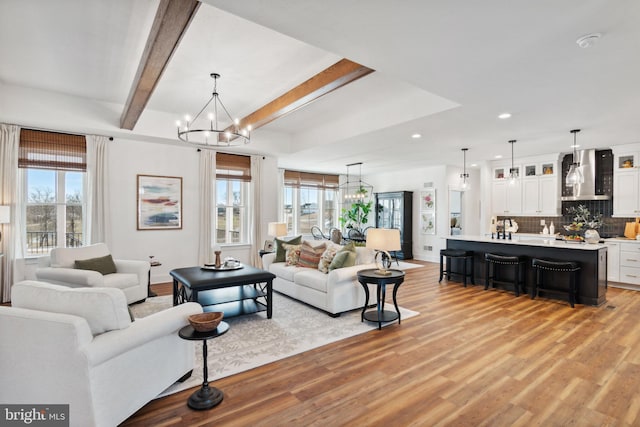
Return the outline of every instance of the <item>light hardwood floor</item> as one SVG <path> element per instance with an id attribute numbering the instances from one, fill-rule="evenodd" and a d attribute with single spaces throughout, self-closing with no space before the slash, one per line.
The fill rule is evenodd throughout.
<path id="1" fill-rule="evenodd" d="M 214 385 L 224 391 L 224 401 L 213 409 L 200 412 L 189 409 L 186 403 L 190 390 L 152 401 L 123 424 L 129 426 L 426 426 L 640 426 L 640 292 L 609 288 L 605 305 L 598 307 L 578 305 L 572 310 L 566 302 L 544 299 L 531 300 L 526 294 L 516 299 L 512 293 L 475 286 L 464 287 L 458 282 L 438 282 L 438 265 L 424 262 L 425 267 L 409 270 L 398 294 L 398 304 L 421 313 L 403 322 L 347 339 L 243 373 L 216 381 Z M 155 292 L 170 293 L 169 285 L 154 286 Z"/>

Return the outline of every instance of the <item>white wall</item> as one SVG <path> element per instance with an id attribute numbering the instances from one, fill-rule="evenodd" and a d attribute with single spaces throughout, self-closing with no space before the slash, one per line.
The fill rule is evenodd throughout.
<path id="1" fill-rule="evenodd" d="M 363 180 L 372 185 L 374 193 L 396 191 L 413 191 L 412 229 L 413 253 L 415 259 L 424 261 L 439 262 L 439 251 L 446 246 L 446 237 L 449 232 L 449 189 L 459 187 L 459 174 L 462 172 L 460 168 L 447 166 L 436 166 L 416 169 L 399 171 L 364 177 Z M 469 186 L 463 197 L 464 222 L 463 227 L 465 234 L 478 234 L 480 230 L 480 174 L 478 170 L 467 170 L 470 174 Z M 434 186 L 436 193 L 436 235 L 421 234 L 420 223 L 420 192 L 429 186 Z M 375 218 L 370 218 L 370 225 L 375 225 Z"/>
<path id="2" fill-rule="evenodd" d="M 112 142 L 109 153 L 110 161 L 111 232 L 110 246 L 114 257 L 126 259 L 139 259 L 148 260 L 150 254 L 163 265 L 152 268 L 152 283 L 166 282 L 171 280 L 169 273 L 172 269 L 198 265 L 199 211 L 199 154 L 196 149 L 191 147 L 178 147 L 133 140 L 116 139 Z M 182 177 L 183 193 L 183 228 L 179 230 L 136 230 L 136 174 Z M 257 237 L 257 245 L 259 249 L 266 238 L 267 223 L 276 219 L 277 173 L 276 161 L 272 158 L 264 158 L 262 177 L 255 177 L 262 182 L 262 215 L 261 219 L 263 235 Z M 251 259 L 251 245 L 231 245 L 222 247 L 222 258 L 230 256 L 248 264 Z"/>

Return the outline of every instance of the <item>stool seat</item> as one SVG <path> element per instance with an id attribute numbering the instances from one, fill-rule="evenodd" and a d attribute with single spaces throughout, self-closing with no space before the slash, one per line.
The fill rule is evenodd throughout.
<path id="1" fill-rule="evenodd" d="M 472 256 L 474 252 L 470 251 L 454 249 L 442 249 L 440 252 L 441 255 L 449 257 L 463 257 Z"/>
<path id="2" fill-rule="evenodd" d="M 523 262 L 522 258 L 518 256 L 504 255 L 489 253 L 485 254 L 485 260 L 505 265 L 515 265 Z"/>
<path id="3" fill-rule="evenodd" d="M 447 258 L 446 268 L 447 280 L 449 280 L 452 274 L 461 275 L 463 279 L 463 284 L 465 288 L 467 285 L 467 277 L 470 276 L 472 284 L 475 284 L 474 275 L 474 252 L 465 250 L 455 249 L 440 249 L 440 271 L 439 282 L 442 282 L 444 270 L 443 267 L 443 258 Z M 450 259 L 461 259 L 463 264 L 463 269 L 461 272 L 451 271 L 451 263 Z M 467 268 L 468 260 L 470 260 L 470 270 Z"/>
<path id="4" fill-rule="evenodd" d="M 571 272 L 579 270 L 580 266 L 576 262 L 568 261 L 554 261 L 539 259 L 532 259 L 532 266 L 535 268 L 539 268 L 551 271 L 567 271 Z"/>
<path id="5" fill-rule="evenodd" d="M 485 271 L 485 291 L 490 287 L 495 287 L 495 284 L 512 285 L 514 289 L 515 296 L 519 297 L 521 288 L 524 294 L 525 293 L 524 282 L 523 278 L 525 261 L 524 257 L 491 253 L 485 253 L 485 260 L 487 264 Z M 513 281 L 499 280 L 498 277 L 498 271 L 500 266 L 513 266 L 514 276 Z"/>
<path id="6" fill-rule="evenodd" d="M 536 271 L 536 279 L 531 291 L 531 300 L 538 296 L 540 291 L 559 294 L 566 294 L 572 308 L 574 308 L 577 296 L 577 275 L 581 268 L 577 262 L 569 261 L 562 261 L 548 260 L 536 258 L 532 260 L 532 266 Z M 556 272 L 567 273 L 569 277 L 568 289 L 562 289 L 548 286 L 545 282 L 545 272 Z"/>

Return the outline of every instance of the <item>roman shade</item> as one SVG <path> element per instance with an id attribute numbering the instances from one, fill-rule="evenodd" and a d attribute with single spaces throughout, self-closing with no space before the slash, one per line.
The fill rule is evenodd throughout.
<path id="1" fill-rule="evenodd" d="M 216 179 L 238 180 L 247 182 L 251 182 L 251 159 L 249 156 L 221 153 L 216 153 Z"/>
<path id="2" fill-rule="evenodd" d="M 86 140 L 85 136 L 28 129 L 21 129 L 20 136 L 18 163 L 18 168 L 31 168 L 55 170 L 78 171 L 85 172 L 87 167 L 86 154 Z"/>
<path id="3" fill-rule="evenodd" d="M 286 170 L 284 172 L 284 182 L 285 186 L 294 187 L 309 187 L 327 189 L 338 189 L 339 181 L 339 176 L 337 175 L 305 172 Z"/>

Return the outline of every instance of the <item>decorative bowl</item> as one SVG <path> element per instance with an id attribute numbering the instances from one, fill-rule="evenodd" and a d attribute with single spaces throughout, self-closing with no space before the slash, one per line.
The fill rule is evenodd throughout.
<path id="1" fill-rule="evenodd" d="M 215 330 L 223 319 L 224 313 L 222 312 L 209 312 L 205 313 L 202 313 L 191 315 L 188 318 L 189 322 L 194 329 L 198 332 L 207 332 Z"/>

